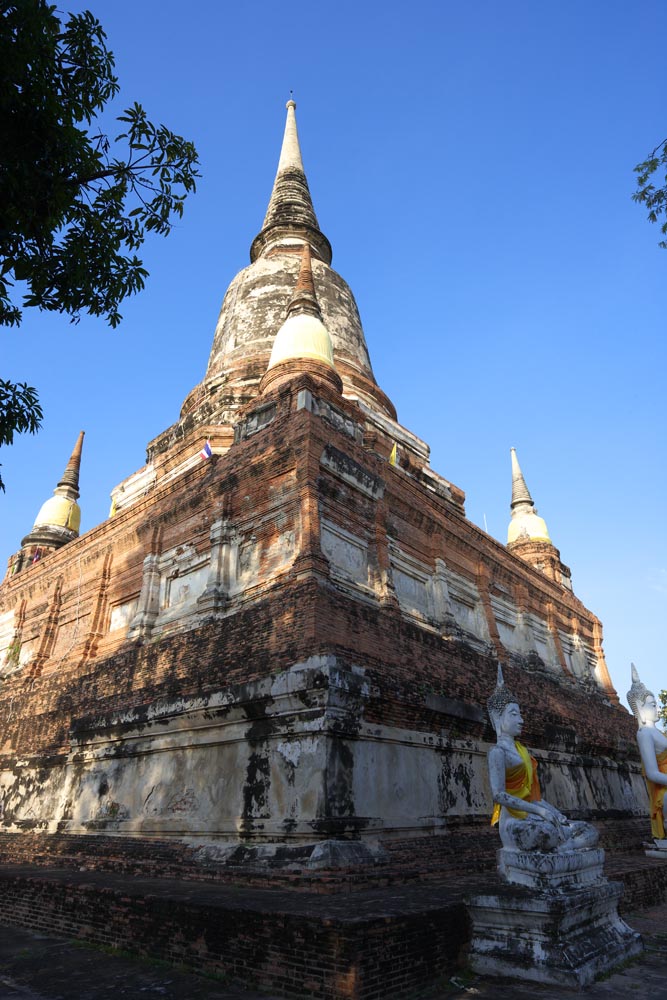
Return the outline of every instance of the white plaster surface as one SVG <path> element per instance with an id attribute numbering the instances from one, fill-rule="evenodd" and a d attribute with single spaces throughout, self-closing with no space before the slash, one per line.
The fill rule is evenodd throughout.
<path id="1" fill-rule="evenodd" d="M 323 518 L 321 522 L 321 545 L 324 555 L 329 559 L 334 575 L 341 575 L 364 586 L 368 586 L 368 545 L 364 540 L 356 536 L 337 525 Z"/>
<path id="2" fill-rule="evenodd" d="M 13 645 L 17 637 L 15 625 L 15 613 L 13 608 L 0 616 L 0 679 L 8 676 L 20 668 L 20 648 L 18 651 Z"/>
<path id="3" fill-rule="evenodd" d="M 485 644 L 489 642 L 490 638 L 487 624 L 478 589 L 475 583 L 447 568 L 448 587 L 454 616 L 457 623 L 464 632 Z"/>
<path id="4" fill-rule="evenodd" d="M 111 609 L 109 627 L 110 632 L 125 628 L 127 628 L 136 614 L 138 606 L 138 598 L 115 606 Z"/>
<path id="5" fill-rule="evenodd" d="M 418 835 L 445 828 L 450 819 L 491 818 L 491 800 L 486 767 L 487 744 L 453 737 L 446 729 L 437 734 L 363 722 L 364 705 L 371 687 L 362 668 L 342 669 L 333 656 L 314 657 L 262 681 L 226 689 L 204 696 L 163 699 L 140 711 L 127 711 L 91 722 L 87 730 L 76 730 L 69 756 L 49 762 L 16 761 L 0 775 L 0 801 L 7 831 L 35 825 L 40 829 L 217 839 L 233 843 L 242 832 L 252 842 L 312 841 L 319 833 L 325 815 L 358 819 L 362 837 L 402 833 Z M 645 816 L 645 790 L 640 768 L 611 760 L 583 758 L 575 754 L 538 751 L 541 784 L 548 800 L 571 816 L 585 809 Z"/>
<path id="6" fill-rule="evenodd" d="M 149 464 L 136 472 L 116 486 L 111 493 L 111 498 L 117 512 L 127 508 L 140 499 L 154 488 L 157 478 L 154 467 Z"/>

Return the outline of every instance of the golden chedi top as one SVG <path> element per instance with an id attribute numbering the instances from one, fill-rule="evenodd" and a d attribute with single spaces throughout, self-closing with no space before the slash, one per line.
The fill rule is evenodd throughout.
<path id="1" fill-rule="evenodd" d="M 78 503 L 62 496 L 54 495 L 45 502 L 40 509 L 33 526 L 33 530 L 40 527 L 47 526 L 61 527 L 79 533 L 81 517 L 81 512 Z"/>
<path id="2" fill-rule="evenodd" d="M 79 535 L 81 516 L 81 511 L 77 501 L 79 497 L 79 477 L 83 440 L 85 432 L 81 431 L 63 474 L 52 496 L 40 508 L 31 531 L 22 541 L 22 549 L 50 550 L 58 548 Z"/>
<path id="3" fill-rule="evenodd" d="M 537 513 L 517 459 L 515 448 L 511 448 L 512 476 L 512 489 L 511 512 L 512 516 L 508 529 L 508 544 L 523 540 L 551 542 L 546 523 Z"/>

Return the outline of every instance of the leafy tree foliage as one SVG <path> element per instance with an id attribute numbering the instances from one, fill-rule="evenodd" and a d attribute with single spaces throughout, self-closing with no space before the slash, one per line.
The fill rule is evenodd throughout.
<path id="1" fill-rule="evenodd" d="M 25 432 L 35 433 L 41 425 L 42 417 L 42 410 L 39 404 L 36 390 L 24 383 L 15 384 L 4 380 L 0 380 L 0 445 L 7 445 L 13 443 L 14 434 Z M 0 489 L 4 491 L 4 484 L 0 476 Z"/>
<path id="2" fill-rule="evenodd" d="M 113 141 L 93 127 L 96 117 L 119 89 L 112 53 L 106 48 L 104 30 L 90 12 L 69 16 L 65 24 L 44 0 L 22 0 L 4 4 L 0 37 L 0 127 L 3 140 L 0 155 L 0 254 L 3 261 L 0 288 L 0 323 L 17 324 L 22 311 L 8 299 L 11 276 L 29 286 L 23 305 L 63 312 L 77 319 L 82 311 L 107 318 L 113 327 L 122 319 L 117 308 L 124 297 L 142 289 L 147 272 L 135 253 L 148 231 L 169 234 L 174 217 L 181 217 L 186 196 L 195 189 L 198 159 L 194 145 L 161 126 L 152 125 L 142 107 L 135 103 L 118 118 L 124 129 Z"/>
<path id="3" fill-rule="evenodd" d="M 662 689 L 659 694 L 659 698 L 661 706 L 660 711 L 660 721 L 667 724 L 667 690 Z"/>
<path id="4" fill-rule="evenodd" d="M 633 195 L 633 200 L 644 205 L 648 211 L 648 220 L 654 223 L 660 221 L 660 217 L 664 216 L 660 229 L 663 236 L 667 237 L 667 140 L 665 140 L 657 146 L 646 160 L 637 165 L 634 169 L 637 174 L 637 189 Z M 656 186 L 654 177 L 655 173 L 664 174 L 662 185 Z M 667 249 L 667 238 L 658 242 L 660 247 Z"/>
<path id="5" fill-rule="evenodd" d="M 175 220 L 182 216 L 185 197 L 195 189 L 199 163 L 194 145 L 162 125 L 153 125 L 137 102 L 118 117 L 122 131 L 111 139 L 98 126 L 96 120 L 119 89 L 112 53 L 107 49 L 104 29 L 90 12 L 62 15 L 44 0 L 0 1 L 0 325 L 19 325 L 24 307 L 66 313 L 75 323 L 84 312 L 105 318 L 114 328 L 121 320 L 119 305 L 125 297 L 143 289 L 147 272 L 137 254 L 148 232 L 168 235 Z M 4 383 L 0 400 L 0 444 L 11 443 L 13 431 L 37 430 L 42 416 L 35 391 L 24 384 Z M 24 291 L 21 306 L 16 302 L 17 281 Z"/>

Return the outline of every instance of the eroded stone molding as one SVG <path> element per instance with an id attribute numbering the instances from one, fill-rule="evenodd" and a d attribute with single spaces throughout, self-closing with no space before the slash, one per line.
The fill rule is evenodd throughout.
<path id="1" fill-rule="evenodd" d="M 160 577 L 159 570 L 159 555 L 151 553 L 144 558 L 143 565 L 142 583 L 137 612 L 128 629 L 128 639 L 142 639 L 149 635 L 159 612 Z"/>
<path id="2" fill-rule="evenodd" d="M 98 591 L 95 600 L 89 628 L 81 660 L 82 663 L 94 659 L 97 651 L 98 643 L 104 634 L 106 621 L 108 616 L 108 591 L 113 561 L 113 555 L 111 549 L 105 555 L 100 576 Z"/>
<path id="3" fill-rule="evenodd" d="M 326 518 L 322 518 L 320 523 L 322 552 L 329 561 L 331 574 L 334 579 L 355 584 L 363 588 L 369 589 L 369 547 L 367 541 L 355 535 Z"/>
<path id="4" fill-rule="evenodd" d="M 30 664 L 30 670 L 31 676 L 39 676 L 51 655 L 58 636 L 58 622 L 62 601 L 63 576 L 58 576 L 54 584 L 45 625 L 42 631 L 37 652 Z"/>
<path id="5" fill-rule="evenodd" d="M 15 609 L 11 609 L 0 616 L 0 681 L 19 670 L 21 666 L 20 659 L 20 630 Z"/>
<path id="6" fill-rule="evenodd" d="M 233 603 L 272 580 L 291 566 L 301 549 L 300 520 L 298 516 L 277 533 L 261 533 L 263 529 L 274 528 L 277 520 L 275 511 L 268 511 L 255 520 L 251 530 L 240 532 L 231 520 L 223 517 L 212 523 L 209 532 L 210 547 L 203 552 L 188 542 L 160 553 L 152 552 L 144 558 L 141 590 L 135 610 L 130 619 L 127 636 L 131 640 L 142 639 L 178 629 L 194 628 L 213 615 L 229 613 Z M 133 600 L 116 605 L 111 614 L 110 629 L 122 628 L 132 613 Z"/>
<path id="7" fill-rule="evenodd" d="M 235 585 L 240 540 L 237 532 L 229 520 L 223 518 L 213 523 L 210 529 L 210 538 L 211 546 L 208 573 L 205 589 L 199 597 L 197 603 L 201 611 L 215 612 L 223 609 Z"/>
<path id="8" fill-rule="evenodd" d="M 365 718 L 374 687 L 367 671 L 326 654 L 295 663 L 277 674 L 198 695 L 164 696 L 148 704 L 74 721 L 70 753 L 46 762 L 6 758 L 0 776 L 0 802 L 7 830 L 34 829 L 37 818 L 42 829 L 74 833 L 111 833 L 148 836 L 218 838 L 222 844 L 281 842 L 304 843 L 336 836 L 358 836 L 367 841 L 386 829 L 425 834 L 446 828 L 450 820 L 488 817 L 491 807 L 484 765 L 485 742 L 455 735 L 451 728 L 463 718 L 476 718 L 475 706 L 429 694 L 429 709 L 442 715 L 438 732 Z M 601 810 L 636 810 L 644 786 L 639 766 L 602 758 L 593 760 L 575 752 L 535 751 L 553 802 L 570 812 L 593 800 Z"/>

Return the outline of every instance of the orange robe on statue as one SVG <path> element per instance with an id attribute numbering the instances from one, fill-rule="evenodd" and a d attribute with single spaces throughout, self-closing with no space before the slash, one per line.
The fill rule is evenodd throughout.
<path id="1" fill-rule="evenodd" d="M 515 747 L 522 759 L 521 764 L 507 767 L 505 773 L 505 792 L 525 801 L 539 801 L 541 797 L 541 792 L 537 775 L 537 762 L 523 745 L 515 740 Z M 518 819 L 525 819 L 528 814 L 523 810 L 518 810 L 506 807 L 510 815 Z M 497 824 L 500 818 L 501 806 L 496 803 L 492 814 L 491 825 Z"/>
<path id="2" fill-rule="evenodd" d="M 667 791 L 667 787 L 653 782 L 646 778 L 646 784 L 648 789 L 652 832 L 653 837 L 657 839 L 665 839 L 665 834 L 663 812 L 663 800 Z M 667 774 L 667 748 L 656 755 L 657 764 L 660 772 Z"/>

